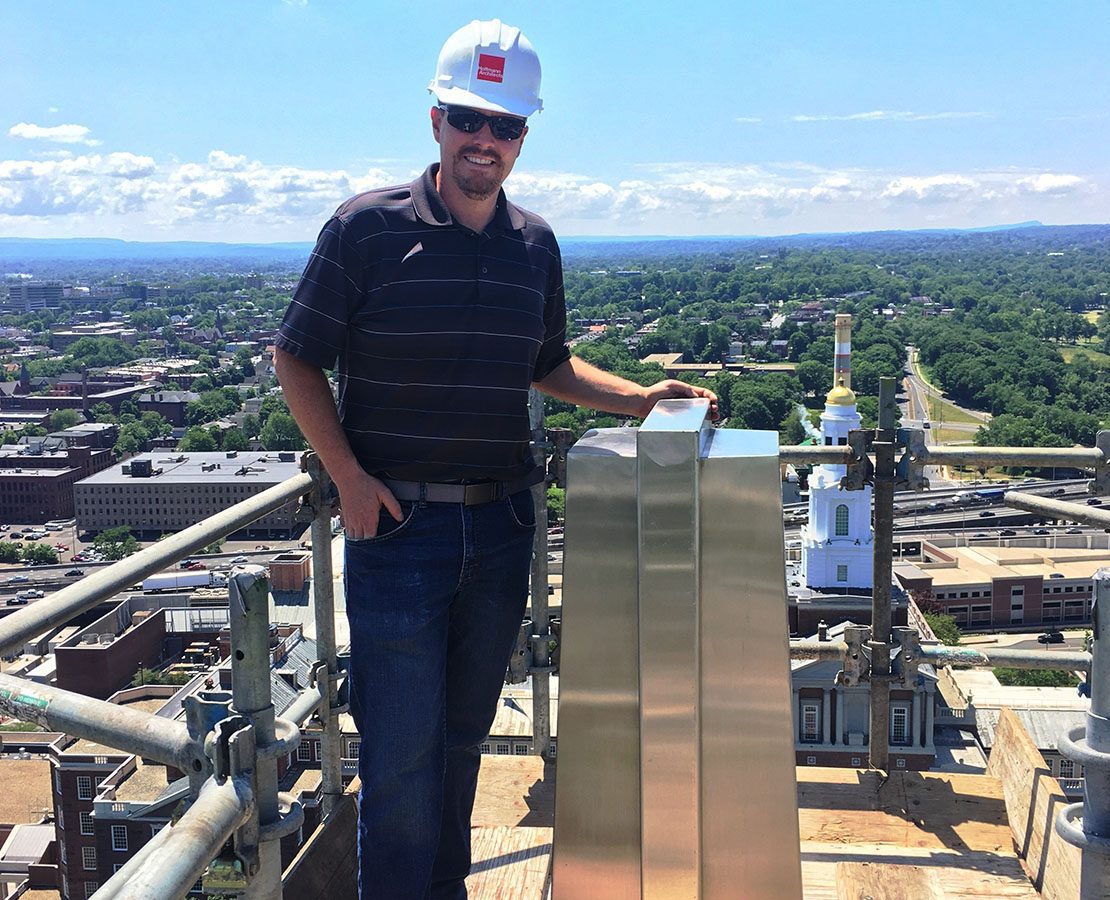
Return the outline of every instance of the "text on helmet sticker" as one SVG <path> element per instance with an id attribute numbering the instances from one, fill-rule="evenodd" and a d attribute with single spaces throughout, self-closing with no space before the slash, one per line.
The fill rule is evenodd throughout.
<path id="1" fill-rule="evenodd" d="M 477 74 L 477 79 L 499 83 L 503 82 L 505 62 L 505 58 L 503 57 L 486 54 L 479 54 Z"/>

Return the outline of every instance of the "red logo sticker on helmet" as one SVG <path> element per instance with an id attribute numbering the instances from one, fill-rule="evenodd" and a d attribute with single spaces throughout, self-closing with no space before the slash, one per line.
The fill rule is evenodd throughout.
<path id="1" fill-rule="evenodd" d="M 505 58 L 503 57 L 486 54 L 479 54 L 477 74 L 477 79 L 499 83 L 503 82 L 505 62 Z"/>

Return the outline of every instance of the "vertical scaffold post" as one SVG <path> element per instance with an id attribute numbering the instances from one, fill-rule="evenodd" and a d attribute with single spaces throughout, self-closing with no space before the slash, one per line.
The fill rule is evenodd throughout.
<path id="1" fill-rule="evenodd" d="M 550 663 L 549 641 L 550 637 L 548 595 L 547 534 L 547 482 L 546 477 L 532 488 L 536 519 L 536 524 L 531 571 L 530 612 L 533 625 L 531 638 L 532 666 L 545 669 Z M 550 680 L 547 672 L 539 672 L 532 676 L 533 729 L 533 752 L 546 759 L 550 757 Z M 544 425 L 543 395 L 532 388 L 529 398 L 529 414 L 532 437 L 533 463 L 546 471 L 547 464 Z"/>
<path id="2" fill-rule="evenodd" d="M 319 713 L 323 728 L 321 747 L 321 785 L 323 814 L 328 815 L 337 804 L 343 792 L 341 738 L 338 717 L 338 680 L 331 522 L 332 510 L 329 500 L 331 481 L 318 456 L 312 453 L 307 460 L 307 469 L 314 481 L 312 500 L 314 514 L 311 525 L 312 557 L 312 579 L 317 655 L 326 670 L 317 669 L 317 677 L 328 678 L 328 696 L 327 709 L 322 704 Z"/>
<path id="3" fill-rule="evenodd" d="M 874 476 L 874 523 L 873 589 L 870 673 L 870 694 L 869 761 L 872 768 L 886 771 L 888 767 L 888 731 L 890 676 L 891 597 L 893 506 L 895 467 L 895 379 L 883 376 L 880 380 L 878 427 L 873 445 L 875 455 Z"/>
<path id="4" fill-rule="evenodd" d="M 1094 900 L 1107 897 L 1110 890 L 1110 654 L 1110 569 L 1102 568 L 1094 576 L 1093 641 L 1091 648 L 1092 663 L 1088 683 L 1091 702 L 1085 724 L 1072 729 L 1057 742 L 1061 754 L 1084 767 L 1084 800 L 1064 807 L 1058 814 L 1055 823 L 1056 830 L 1066 841 L 1081 848 L 1080 881 L 1080 900 Z"/>
<path id="5" fill-rule="evenodd" d="M 233 709 L 253 724 L 257 748 L 264 748 L 275 741 L 275 713 L 272 703 L 270 685 L 270 669 L 269 585 L 263 567 L 252 565 L 235 568 L 232 572 L 229 595 L 232 648 L 232 681 Z M 248 888 L 244 896 L 250 900 L 279 900 L 282 896 L 280 842 L 275 840 L 264 842 L 258 841 L 259 830 L 278 821 L 279 811 L 276 757 L 257 753 L 254 765 L 254 792 L 258 815 L 252 814 L 238 840 L 245 847 L 257 844 L 257 870 L 249 872 Z"/>

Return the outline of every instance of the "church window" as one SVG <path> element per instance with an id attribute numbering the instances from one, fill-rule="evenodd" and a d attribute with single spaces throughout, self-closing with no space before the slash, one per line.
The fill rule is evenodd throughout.
<path id="1" fill-rule="evenodd" d="M 845 564 L 837 564 L 836 577 L 837 582 L 848 582 L 848 566 Z"/>
<path id="2" fill-rule="evenodd" d="M 849 532 L 849 510 L 847 505 L 841 504 L 836 507 L 835 514 L 835 536 L 847 536 Z"/>

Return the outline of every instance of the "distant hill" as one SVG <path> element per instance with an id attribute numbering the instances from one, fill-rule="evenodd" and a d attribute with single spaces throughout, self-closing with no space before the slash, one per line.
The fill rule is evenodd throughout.
<path id="1" fill-rule="evenodd" d="M 560 238 L 565 258 L 647 257 L 708 252 L 726 252 L 732 248 L 770 252 L 782 248 L 835 247 L 945 251 L 972 242 L 977 246 L 990 245 L 1065 246 L 1071 243 L 1110 242 L 1110 225 L 1045 226 L 1036 221 L 971 229 L 931 229 L 925 230 L 798 234 L 785 236 L 634 236 L 624 237 L 584 236 Z M 312 248 L 309 242 L 266 243 L 172 242 L 147 242 L 97 238 L 33 239 L 0 237 L 0 272 L 36 272 L 70 263 L 93 271 L 116 263 L 131 263 L 146 266 L 202 266 L 207 261 L 216 269 L 301 270 Z"/>

